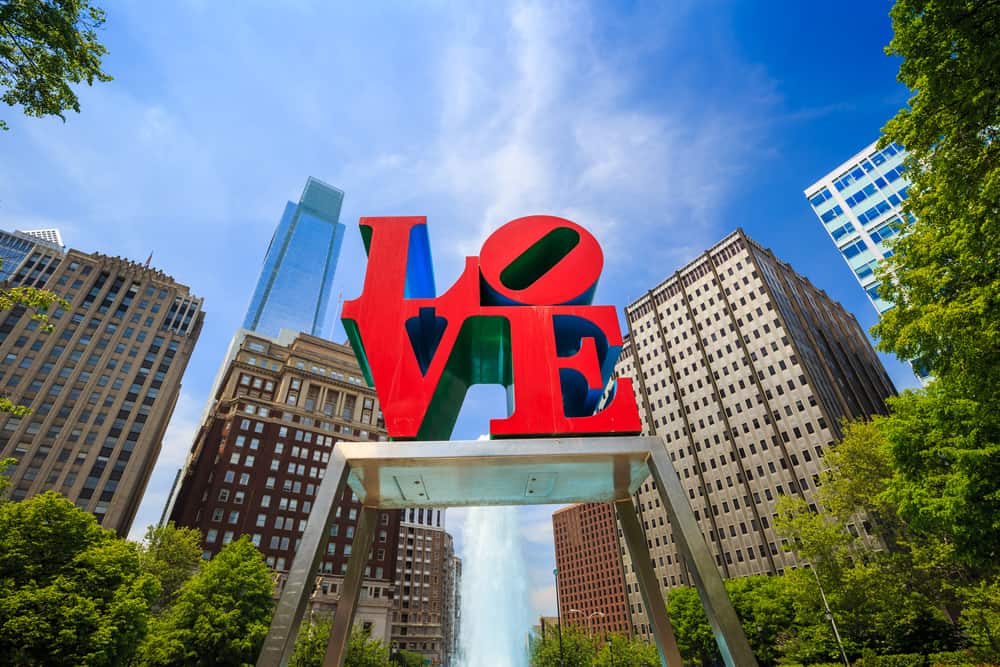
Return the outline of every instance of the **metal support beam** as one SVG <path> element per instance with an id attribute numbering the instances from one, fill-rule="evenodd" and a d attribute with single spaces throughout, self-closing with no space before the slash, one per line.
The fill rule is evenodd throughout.
<path id="1" fill-rule="evenodd" d="M 373 543 L 378 516 L 378 508 L 370 506 L 363 506 L 352 544 L 352 551 L 337 604 L 330 637 L 322 667 L 342 667 L 346 658 L 349 637 L 363 582 L 364 572 Z"/>
<path id="2" fill-rule="evenodd" d="M 653 631 L 654 639 L 659 650 L 664 667 L 682 667 L 683 663 L 674 633 L 667 615 L 666 604 L 654 571 L 645 535 L 630 497 L 615 501 L 616 511 L 622 526 L 623 533 L 637 578 L 642 600 L 649 616 Z"/>
<path id="3" fill-rule="evenodd" d="M 290 659 L 338 503 L 348 480 L 363 505 L 323 667 L 340 667 L 344 661 L 351 626 L 362 586 L 364 569 L 374 536 L 379 508 L 529 504 L 614 501 L 660 653 L 669 667 L 682 665 L 644 533 L 630 496 L 652 472 L 676 542 L 700 595 L 725 663 L 731 667 L 756 667 L 757 664 L 698 525 L 661 437 L 604 437 L 396 443 L 339 443 L 333 450 L 256 667 L 285 667 Z"/>
<path id="4" fill-rule="evenodd" d="M 335 517 L 335 510 L 346 484 L 349 466 L 339 447 L 334 446 L 323 479 L 319 486 L 312 510 L 274 613 L 269 631 L 257 662 L 257 667 L 284 667 L 290 659 L 303 615 L 307 606 L 331 525 Z"/>
<path id="5" fill-rule="evenodd" d="M 719 572 L 698 525 L 679 477 L 669 457 L 665 442 L 661 439 L 658 445 L 652 446 L 649 466 L 657 485 L 657 489 L 666 512 L 679 550 L 689 569 L 695 587 L 698 591 L 725 664 L 729 667 L 756 667 L 757 663 L 738 617 L 732 605 Z"/>

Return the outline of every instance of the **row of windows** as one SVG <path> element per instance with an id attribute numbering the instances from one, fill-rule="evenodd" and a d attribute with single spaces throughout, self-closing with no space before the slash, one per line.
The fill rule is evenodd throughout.
<path id="1" fill-rule="evenodd" d="M 902 152 L 902 148 L 897 144 L 890 144 L 886 148 L 879 152 L 872 154 L 869 159 L 863 160 L 859 166 L 843 174 L 834 181 L 834 185 L 838 191 L 842 191 L 850 185 L 864 177 L 865 173 L 869 172 L 886 161 L 886 159 Z"/>

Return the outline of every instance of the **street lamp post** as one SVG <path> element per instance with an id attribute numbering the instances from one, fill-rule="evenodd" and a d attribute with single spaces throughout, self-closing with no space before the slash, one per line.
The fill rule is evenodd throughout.
<path id="1" fill-rule="evenodd" d="M 816 580 L 821 597 L 824 606 L 826 619 L 830 622 L 844 663 L 846 667 L 850 666 L 836 623 L 831 610 L 828 604 L 826 596 L 817 573 L 814 567 L 810 566 Z"/>
<path id="2" fill-rule="evenodd" d="M 603 612 L 599 611 L 595 611 L 588 616 L 588 633 L 591 638 L 593 637 L 592 622 L 594 617 L 600 617 L 602 618 L 606 616 Z"/>
<path id="3" fill-rule="evenodd" d="M 559 592 L 559 587 L 558 568 L 553 569 L 553 575 L 555 579 L 557 598 L 557 630 L 559 645 L 559 663 L 560 667 L 565 667 L 563 653 L 563 643 L 561 631 L 561 600 Z"/>

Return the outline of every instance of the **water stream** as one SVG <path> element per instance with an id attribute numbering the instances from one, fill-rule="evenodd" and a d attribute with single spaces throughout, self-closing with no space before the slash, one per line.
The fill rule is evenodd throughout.
<path id="1" fill-rule="evenodd" d="M 459 667 L 527 667 L 526 637 L 532 623 L 528 592 L 528 576 L 523 555 L 517 507 L 472 507 L 468 512 L 463 530 L 463 575 L 461 589 L 462 600 Z"/>

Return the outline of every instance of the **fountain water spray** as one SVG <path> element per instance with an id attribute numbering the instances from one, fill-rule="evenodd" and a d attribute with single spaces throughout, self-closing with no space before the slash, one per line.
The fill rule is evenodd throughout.
<path id="1" fill-rule="evenodd" d="M 517 507 L 473 507 L 468 510 L 463 530 L 462 618 L 460 631 L 461 667 L 524 667 L 528 664 L 526 638 L 532 622 L 528 598 L 527 573 L 523 556 Z"/>

